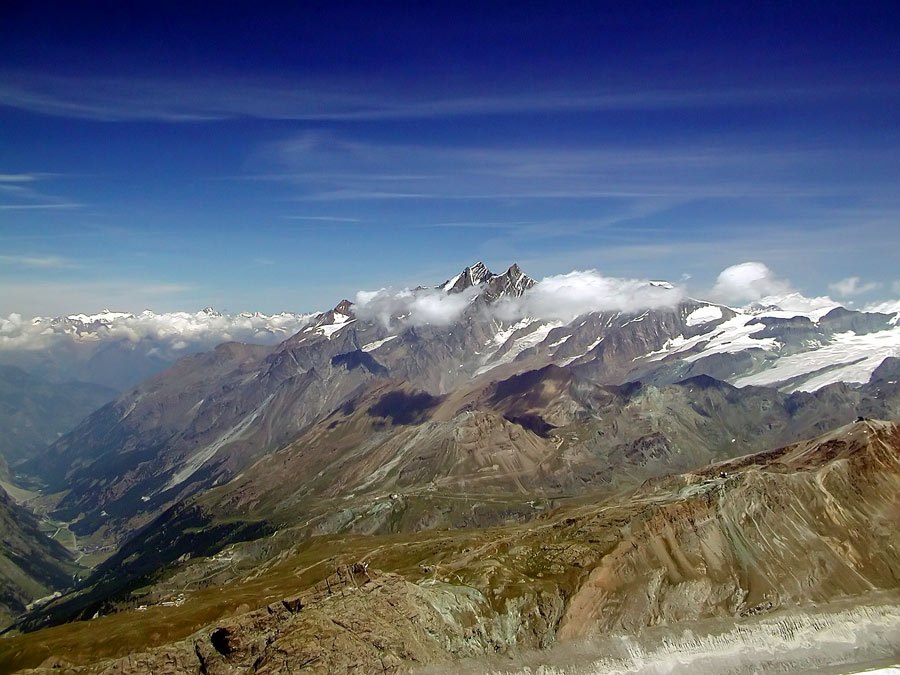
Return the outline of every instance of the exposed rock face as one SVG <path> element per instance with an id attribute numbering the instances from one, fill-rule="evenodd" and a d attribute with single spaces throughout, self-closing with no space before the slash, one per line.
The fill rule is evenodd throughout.
<path id="1" fill-rule="evenodd" d="M 407 671 L 423 664 L 565 642 L 614 630 L 632 631 L 712 618 L 733 620 L 839 600 L 864 599 L 874 592 L 900 589 L 900 536 L 896 528 L 900 482 L 900 427 L 882 422 L 862 421 L 809 441 L 724 462 L 699 471 L 652 481 L 633 494 L 599 503 L 580 506 L 531 524 L 473 534 L 462 550 L 438 534 L 416 541 L 386 542 L 368 555 L 387 562 L 402 549 L 421 562 L 422 573 L 376 573 L 375 565 L 349 564 L 299 595 L 259 610 L 214 623 L 184 641 L 113 661 L 80 665 L 92 672 L 134 672 L 152 667 L 155 672 L 349 672 L 370 673 Z M 6 642 L 12 650 L 26 636 Z"/>
<path id="2" fill-rule="evenodd" d="M 527 593 L 509 604 L 507 612 L 495 612 L 487 598 L 474 588 L 438 582 L 425 585 L 414 584 L 397 575 L 375 571 L 360 563 L 339 569 L 305 593 L 210 626 L 188 640 L 147 652 L 135 653 L 109 663 L 97 664 L 89 670 L 109 675 L 116 673 L 204 673 L 211 675 L 240 672 L 271 673 L 353 673 L 366 674 L 406 672 L 410 667 L 503 651 L 516 644 L 531 647 L 547 646 L 552 640 L 552 631 L 563 610 L 560 597 Z"/>
<path id="3" fill-rule="evenodd" d="M 894 426 L 871 422 L 841 429 L 827 437 L 774 452 L 732 460 L 696 474 L 665 480 L 645 497 L 651 502 L 660 495 L 669 496 L 645 512 L 642 522 L 605 557 L 571 599 L 559 631 L 559 639 L 571 639 L 593 630 L 630 629 L 709 616 L 744 616 L 799 604 L 860 595 L 872 590 L 897 587 L 900 582 L 900 554 L 896 553 L 900 537 L 894 524 L 899 513 L 894 496 L 900 485 L 900 431 Z M 682 500 L 669 497 L 676 487 Z"/>
<path id="4" fill-rule="evenodd" d="M 521 636 L 510 631 L 504 618 L 518 624 L 520 612 L 528 615 L 531 635 L 542 635 L 558 618 L 562 604 L 543 603 L 532 597 L 522 600 L 530 606 L 518 608 L 508 617 L 494 611 L 485 597 L 473 588 L 441 583 L 424 586 L 413 584 L 398 576 L 367 570 L 360 565 L 339 570 L 309 593 L 215 626 L 194 644 L 208 673 L 227 672 L 230 666 L 262 673 L 306 672 L 315 673 L 388 673 L 408 670 L 411 665 L 437 662 L 505 650 Z"/>
<path id="5" fill-rule="evenodd" d="M 458 293 L 478 285 L 490 279 L 495 276 L 486 266 L 483 262 L 479 261 L 465 268 L 460 274 L 444 283 L 440 288 L 449 293 Z"/>

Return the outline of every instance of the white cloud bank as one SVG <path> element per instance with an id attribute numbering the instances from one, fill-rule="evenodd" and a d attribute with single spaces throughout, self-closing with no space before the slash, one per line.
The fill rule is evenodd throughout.
<path id="1" fill-rule="evenodd" d="M 375 291 L 361 291 L 356 294 L 355 313 L 358 318 L 367 321 L 380 321 L 383 325 L 388 326 L 397 321 L 403 324 L 414 325 L 428 324 L 442 326 L 454 323 L 462 314 L 478 293 L 478 288 L 474 287 L 460 293 L 449 294 L 440 289 L 404 289 L 400 290 L 382 289 Z"/>
<path id="2" fill-rule="evenodd" d="M 686 297 L 685 289 L 675 285 L 642 279 L 607 277 L 593 269 L 546 277 L 520 298 L 503 300 L 497 310 L 503 317 L 532 316 L 541 319 L 571 321 L 577 316 L 588 312 L 609 311 L 635 312 L 650 309 L 674 306 Z"/>
<path id="3" fill-rule="evenodd" d="M 777 278 L 773 271 L 762 262 L 745 262 L 728 267 L 720 273 L 712 290 L 713 297 L 726 303 L 735 304 L 758 301 L 769 296 L 787 295 L 793 291 L 789 281 Z"/>
<path id="4" fill-rule="evenodd" d="M 307 324 L 312 315 L 286 313 L 271 315 L 245 313 L 233 315 L 220 314 L 210 309 L 194 313 L 182 312 L 159 314 L 148 311 L 137 314 L 105 311 L 95 315 L 75 314 L 66 317 L 25 319 L 14 313 L 5 318 L 0 317 L 0 350 L 42 350 L 67 342 L 94 344 L 115 341 L 126 341 L 132 343 L 151 342 L 162 352 L 174 354 L 190 347 L 205 348 L 233 340 L 252 343 L 273 344 L 295 333 Z"/>
<path id="5" fill-rule="evenodd" d="M 580 314 L 597 311 L 616 311 L 631 312 L 675 305 L 686 297 L 684 288 L 663 282 L 653 282 L 649 280 L 606 277 L 593 269 L 546 277 L 519 297 L 506 297 L 489 307 L 480 308 L 497 318 L 509 321 L 528 316 L 540 319 L 570 321 Z M 449 325 L 457 321 L 480 292 L 476 286 L 461 293 L 449 294 L 440 289 L 429 288 L 393 290 L 363 291 L 357 292 L 355 310 L 357 317 L 363 320 L 377 320 L 387 327 L 397 323 L 404 325 Z"/>
<path id="6" fill-rule="evenodd" d="M 845 298 L 864 294 L 882 287 L 880 283 L 876 282 L 861 283 L 860 277 L 856 276 L 851 276 L 833 283 L 829 285 L 829 289 L 840 297 Z"/>
<path id="7" fill-rule="evenodd" d="M 788 280 L 780 278 L 764 263 L 751 261 L 727 267 L 719 274 L 711 293 L 712 299 L 734 306 L 749 304 L 765 306 L 775 305 L 786 311 L 805 313 L 823 311 L 840 305 L 828 296 L 807 297 L 796 291 Z"/>

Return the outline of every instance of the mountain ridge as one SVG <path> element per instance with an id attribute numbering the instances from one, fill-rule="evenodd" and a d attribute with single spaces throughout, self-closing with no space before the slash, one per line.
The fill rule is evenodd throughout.
<path id="1" fill-rule="evenodd" d="M 853 324 L 872 335 L 900 336 L 889 315 L 826 311 L 817 323 L 802 315 L 773 310 L 741 315 L 732 309 L 688 299 L 654 310 L 589 312 L 568 323 L 530 318 L 500 318 L 493 312 L 511 298 L 519 299 L 538 286 L 514 264 L 504 274 L 493 274 L 482 262 L 468 267 L 440 287 L 442 296 L 471 295 L 454 325 L 404 325 L 401 311 L 389 321 L 359 319 L 359 307 L 345 299 L 333 309 L 311 318 L 306 326 L 274 347 L 224 346 L 204 355 L 189 357 L 107 406 L 30 466 L 34 473 L 49 477 L 55 488 L 72 487 L 57 513 L 68 520 L 81 511 L 87 516 L 76 526 L 84 536 L 105 526 L 115 538 L 128 534 L 115 523 L 108 524 L 102 510 L 116 519 L 153 507 L 157 509 L 193 493 L 197 479 L 205 486 L 232 478 L 244 466 L 284 444 L 340 407 L 353 395 L 379 379 L 407 382 L 430 395 L 443 395 L 474 382 L 500 380 L 549 365 L 571 369 L 581 378 L 609 386 L 636 380 L 663 386 L 703 373 L 717 378 L 741 365 L 756 370 L 746 381 L 771 378 L 773 353 L 787 359 L 808 354 L 813 333 L 823 342 Z M 101 463 L 115 468 L 113 488 L 96 495 L 87 489 Z M 716 308 L 697 321 L 691 319 L 707 308 Z"/>
<path id="2" fill-rule="evenodd" d="M 541 287 L 514 264 L 500 275 L 476 263 L 441 285 L 358 297 L 309 318 L 298 331 L 272 346 L 226 342 L 210 351 L 186 356 L 91 415 L 23 468 L 47 484 L 51 516 L 67 524 L 81 544 L 111 553 L 72 601 L 81 613 L 84 599 L 124 592 L 173 566 L 197 544 L 205 556 L 243 539 L 299 527 L 310 534 L 412 532 L 448 528 L 478 528 L 528 521 L 545 509 L 591 493 L 599 498 L 667 475 L 824 433 L 858 416 L 900 419 L 900 390 L 895 377 L 898 346 L 897 315 L 819 307 L 802 313 L 770 308 L 732 308 L 685 297 L 667 281 L 636 281 L 628 291 L 654 307 L 595 309 L 566 320 L 556 303 L 570 311 L 568 276 L 560 286 Z M 44 617 L 70 616 L 69 599 L 50 604 Z"/>

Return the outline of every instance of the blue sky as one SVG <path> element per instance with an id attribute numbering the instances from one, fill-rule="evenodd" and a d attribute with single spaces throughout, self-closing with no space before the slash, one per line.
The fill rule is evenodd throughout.
<path id="1" fill-rule="evenodd" d="M 860 283 L 840 286 L 857 303 L 900 296 L 897 253 L 900 248 L 900 11 L 888 3 L 638 3 L 304 3 L 286 11 L 283 3 L 12 2 L 0 4 L 0 313 L 45 314 L 116 309 L 310 310 L 330 306 L 361 288 L 439 282 L 478 258 L 500 269 L 516 261 L 534 277 L 590 268 L 615 276 L 683 279 L 700 294 L 724 267 L 749 260 L 763 261 L 807 295 L 838 293 L 828 285 L 856 276 Z"/>

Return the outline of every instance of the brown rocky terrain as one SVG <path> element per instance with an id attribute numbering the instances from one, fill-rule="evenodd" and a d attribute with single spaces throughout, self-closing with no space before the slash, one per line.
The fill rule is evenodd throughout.
<path id="1" fill-rule="evenodd" d="M 900 584 L 900 543 L 896 526 L 900 512 L 900 427 L 885 422 L 861 421 L 809 441 L 712 465 L 702 470 L 651 480 L 635 491 L 597 502 L 575 503 L 523 525 L 384 537 L 313 538 L 296 543 L 212 588 L 188 593 L 183 605 L 127 611 L 0 641 L 0 666 L 9 670 L 67 659 L 73 672 L 404 672 L 420 665 L 500 652 L 509 654 L 622 630 L 630 632 L 706 619 L 746 622 L 774 612 L 803 612 L 805 607 L 838 601 L 863 603 L 875 592 L 895 592 Z M 95 645 L 78 643 L 82 625 L 112 636 L 119 630 L 139 632 L 136 641 L 101 640 Z M 224 613 L 226 617 L 176 635 L 159 625 L 178 626 L 180 616 Z M 264 601 L 259 610 L 229 604 L 251 596 Z"/>

